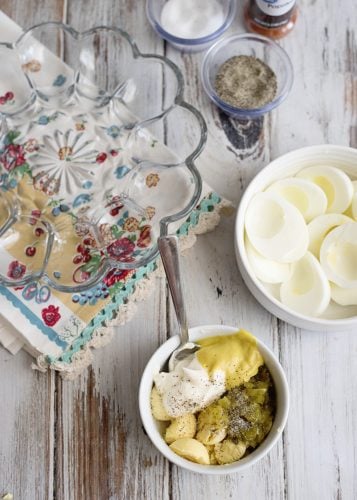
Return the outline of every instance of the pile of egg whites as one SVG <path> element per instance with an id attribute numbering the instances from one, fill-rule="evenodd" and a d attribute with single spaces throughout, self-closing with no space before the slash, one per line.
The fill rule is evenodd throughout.
<path id="1" fill-rule="evenodd" d="M 317 317 L 324 313 L 332 301 L 342 306 L 357 305 L 357 181 L 353 180 L 341 169 L 331 166 L 318 165 L 302 169 L 294 176 L 278 180 L 252 198 L 247 208 L 245 216 L 245 248 L 252 271 L 259 280 L 265 284 L 279 285 L 278 297 L 283 304 L 294 311 L 303 315 Z"/>

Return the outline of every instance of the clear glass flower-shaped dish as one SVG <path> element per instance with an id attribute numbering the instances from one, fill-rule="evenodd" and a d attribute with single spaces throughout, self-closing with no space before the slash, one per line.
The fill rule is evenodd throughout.
<path id="1" fill-rule="evenodd" d="M 183 99 L 183 79 L 178 67 L 165 57 L 141 53 L 128 34 L 119 28 L 97 27 L 81 33 L 64 24 L 51 22 L 33 27 L 20 36 L 16 43 L 0 43 L 0 56 L 6 63 L 0 79 L 0 285 L 31 288 L 33 282 L 41 281 L 44 294 L 50 287 L 66 292 L 84 291 L 98 283 L 113 269 L 133 269 L 151 262 L 157 255 L 157 236 L 167 233 L 169 224 L 186 217 L 198 202 L 203 184 L 194 162 L 203 149 L 206 139 L 206 125 L 200 113 Z M 177 150 L 167 147 L 167 130 L 175 130 L 176 123 L 184 123 L 187 134 Z"/>

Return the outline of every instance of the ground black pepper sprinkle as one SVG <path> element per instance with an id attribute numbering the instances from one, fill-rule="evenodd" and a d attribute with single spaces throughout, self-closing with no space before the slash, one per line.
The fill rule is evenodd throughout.
<path id="1" fill-rule="evenodd" d="M 229 104 L 235 107 L 246 109 L 252 109 L 259 108 L 267 104 L 273 100 L 277 91 L 277 79 L 273 70 L 261 60 L 252 56 L 241 55 L 232 57 L 220 66 L 215 79 L 215 90 L 220 99 Z"/>
<path id="2" fill-rule="evenodd" d="M 236 387 L 227 392 L 227 396 L 230 401 L 230 406 L 228 410 L 228 437 L 234 441 L 243 441 L 249 447 L 255 448 L 264 438 L 270 430 L 273 421 L 275 410 L 275 394 L 273 382 L 270 374 L 266 366 L 262 364 L 256 376 L 252 377 L 248 383 Z M 263 400 L 258 403 L 259 400 L 255 400 L 254 391 L 264 386 L 267 390 Z M 249 389 L 254 392 L 249 394 Z"/>

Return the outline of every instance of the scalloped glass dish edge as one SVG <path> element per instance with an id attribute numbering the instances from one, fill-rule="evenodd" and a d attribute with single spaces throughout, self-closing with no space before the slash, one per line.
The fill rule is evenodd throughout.
<path id="1" fill-rule="evenodd" d="M 183 97 L 184 83 L 181 71 L 171 60 L 164 56 L 140 52 L 136 44 L 129 34 L 120 28 L 107 26 L 98 26 L 83 32 L 78 32 L 66 24 L 54 22 L 36 24 L 27 30 L 13 43 L 0 43 L 0 49 L 5 48 L 18 53 L 19 47 L 34 31 L 48 27 L 58 29 L 68 34 L 77 42 L 93 35 L 107 33 L 123 38 L 130 46 L 134 60 L 152 60 L 159 61 L 173 72 L 177 81 L 177 89 L 172 103 L 159 114 L 140 120 L 126 128 L 131 134 L 136 131 L 142 131 L 155 120 L 160 120 L 168 116 L 170 112 L 178 108 L 186 110 L 193 115 L 197 122 L 199 129 L 199 142 L 193 150 L 180 164 L 185 166 L 192 177 L 194 186 L 193 194 L 187 203 L 174 213 L 168 216 L 164 216 L 158 221 L 160 235 L 167 234 L 169 225 L 186 217 L 198 203 L 202 190 L 202 180 L 195 164 L 195 160 L 203 150 L 207 137 L 207 129 L 206 124 L 200 112 L 193 106 L 185 101 Z M 73 293 L 86 290 L 98 284 L 110 270 L 115 268 L 122 269 L 133 269 L 146 265 L 154 260 L 158 253 L 156 241 L 143 257 L 133 262 L 127 261 L 118 262 L 109 255 L 103 256 L 101 268 L 92 276 L 82 283 L 77 283 L 73 285 L 64 285 L 52 279 L 47 273 L 47 267 L 51 257 L 51 250 L 45 252 L 46 256 L 37 273 L 12 277 L 0 275 L 0 283 L 7 287 L 22 286 L 28 285 L 34 281 L 40 281 L 58 291 Z M 44 104 L 43 96 L 25 74 L 29 87 L 29 98 L 20 108 L 14 111 L 8 108 L 4 111 L 0 109 L 0 114 L 2 129 L 2 138 L 8 129 L 8 121 L 17 120 L 32 113 L 35 108 Z M 115 94 L 102 93 L 99 99 L 93 99 L 93 110 L 98 113 L 118 98 Z M 51 224 L 44 217 L 36 221 L 46 225 L 50 224 L 48 242 L 53 240 Z M 10 219 L 17 222 L 19 216 L 15 207 L 10 207 Z M 0 235 L 5 233 L 4 227 L 8 221 L 0 229 Z M 71 90 L 73 96 L 76 92 L 76 83 Z M 21 213 L 21 217 L 31 217 L 28 213 Z M 74 78 L 74 82 L 79 81 L 78 75 Z M 51 96 L 49 106 L 51 107 Z"/>

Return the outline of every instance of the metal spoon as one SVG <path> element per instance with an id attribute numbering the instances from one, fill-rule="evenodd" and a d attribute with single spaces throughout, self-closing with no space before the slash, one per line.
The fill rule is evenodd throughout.
<path id="1" fill-rule="evenodd" d="M 182 286 L 180 276 L 180 270 L 178 244 L 178 240 L 176 236 L 162 236 L 158 238 L 158 247 L 164 267 L 167 279 L 179 326 L 181 340 L 180 345 L 172 354 L 169 360 L 169 367 L 170 371 L 174 369 L 177 363 L 198 350 L 200 346 L 194 343 L 189 341 L 188 325 L 184 302 Z"/>

